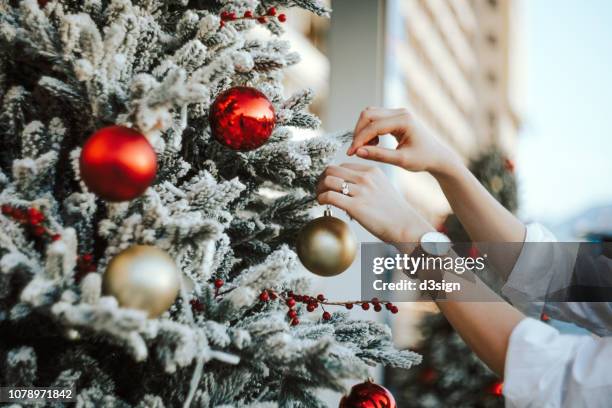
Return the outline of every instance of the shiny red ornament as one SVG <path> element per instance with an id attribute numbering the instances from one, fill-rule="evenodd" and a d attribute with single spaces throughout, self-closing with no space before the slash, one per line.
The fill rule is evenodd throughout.
<path id="1" fill-rule="evenodd" d="M 394 398 L 390 391 L 383 387 L 370 381 L 366 381 L 366 382 L 353 386 L 349 394 L 349 395 L 343 397 L 339 404 L 339 408 L 396 408 L 397 406 Z"/>
<path id="2" fill-rule="evenodd" d="M 240 86 L 231 88 L 218 95 L 211 107 L 209 119 L 212 132 L 217 141 L 233 150 L 244 151 L 252 150 L 261 146 L 268 140 L 275 126 L 275 113 L 273 105 L 263 93 L 253 88 Z"/>
<path id="3" fill-rule="evenodd" d="M 131 200 L 141 195 L 151 184 L 155 179 L 157 168 L 157 160 L 155 151 L 145 136 L 135 130 L 121 126 L 111 126 L 100 129 L 88 139 L 83 147 L 80 158 L 80 169 L 81 177 L 88 189 L 103 199 L 109 201 L 117 202 Z"/>

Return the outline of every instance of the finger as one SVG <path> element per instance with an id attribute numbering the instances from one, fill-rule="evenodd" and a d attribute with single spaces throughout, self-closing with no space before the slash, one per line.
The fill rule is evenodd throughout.
<path id="1" fill-rule="evenodd" d="M 397 150 L 373 146 L 366 146 L 357 148 L 356 155 L 362 158 L 395 165 L 400 166 L 404 166 L 406 160 L 405 156 L 407 152 L 401 152 Z"/>
<path id="2" fill-rule="evenodd" d="M 332 176 L 326 176 L 321 179 L 317 185 L 316 191 L 317 195 L 318 195 L 327 191 L 331 191 L 342 192 L 343 188 L 343 184 L 345 180 L 338 177 Z M 359 190 L 360 189 L 358 185 L 352 183 L 348 183 L 348 195 L 352 197 L 357 195 Z"/>
<path id="3" fill-rule="evenodd" d="M 343 163 L 339 166 L 349 169 L 360 172 L 366 172 L 371 170 L 374 166 L 369 164 L 357 163 Z"/>
<path id="4" fill-rule="evenodd" d="M 337 192 L 333 191 L 327 191 L 317 196 L 317 201 L 322 205 L 332 205 L 345 211 L 351 215 L 353 208 L 353 203 L 355 199 Z"/>
<path id="5" fill-rule="evenodd" d="M 375 146 L 379 144 L 379 138 L 378 136 L 372 139 L 368 142 L 367 141 L 367 145 Z"/>
<path id="6" fill-rule="evenodd" d="M 370 123 L 375 120 L 378 120 L 386 117 L 390 117 L 398 115 L 406 111 L 403 109 L 392 109 L 377 107 L 368 107 L 362 111 L 359 117 L 354 130 L 354 134 L 358 133 Z"/>
<path id="7" fill-rule="evenodd" d="M 345 167 L 339 166 L 331 165 L 326 168 L 321 178 L 328 176 L 332 176 L 337 177 L 351 183 L 358 183 L 361 176 L 357 171 Z"/>
<path id="8" fill-rule="evenodd" d="M 358 148 L 362 147 L 375 137 L 386 134 L 391 133 L 397 136 L 399 134 L 406 131 L 405 126 L 405 121 L 407 118 L 407 114 L 402 114 L 373 121 L 359 132 L 354 135 L 352 144 L 347 153 L 350 155 L 354 154 Z"/>

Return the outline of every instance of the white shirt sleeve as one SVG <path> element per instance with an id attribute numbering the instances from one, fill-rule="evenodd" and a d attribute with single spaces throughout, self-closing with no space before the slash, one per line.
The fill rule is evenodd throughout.
<path id="1" fill-rule="evenodd" d="M 575 263 L 580 244 L 556 244 L 556 239 L 553 234 L 540 224 L 534 223 L 526 226 L 525 244 L 514 267 L 501 291 L 510 303 L 528 316 L 539 317 L 543 311 L 554 318 L 575 323 L 599 335 L 604 336 L 612 334 L 612 302 L 546 302 L 547 294 L 553 293 L 557 290 L 571 286 Z M 550 243 L 548 244 L 533 244 L 535 243 Z"/>
<path id="2" fill-rule="evenodd" d="M 563 264 L 557 259 L 560 255 L 553 245 L 529 245 L 529 243 L 556 242 L 555 236 L 540 224 L 534 223 L 526 226 L 526 235 L 523 247 L 514 267 L 501 291 L 504 296 L 516 307 L 527 315 L 534 316 L 541 312 L 546 295 L 549 291 L 551 281 L 555 275 L 559 278 L 561 276 L 566 276 L 570 274 L 555 269 L 553 265 Z"/>
<path id="3" fill-rule="evenodd" d="M 505 378 L 503 389 L 507 408 L 540 407 L 556 408 L 609 407 L 612 400 L 612 372 L 609 368 L 612 357 L 612 338 L 603 338 L 560 334 L 556 329 L 542 322 L 526 317 L 514 329 L 510 337 L 505 366 Z"/>

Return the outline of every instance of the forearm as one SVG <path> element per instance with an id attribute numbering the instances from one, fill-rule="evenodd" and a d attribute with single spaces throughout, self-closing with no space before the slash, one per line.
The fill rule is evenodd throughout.
<path id="1" fill-rule="evenodd" d="M 506 280 L 518 258 L 523 245 L 498 245 L 505 242 L 516 243 L 521 243 L 525 240 L 526 228 L 521 221 L 499 203 L 492 196 L 463 164 L 457 158 L 448 161 L 441 167 L 439 172 L 432 172 L 438 181 L 454 212 L 472 240 L 477 244 L 478 249 L 486 251 L 490 264 L 501 279 Z M 493 243 L 497 245 L 486 245 L 486 243 Z"/>
<path id="2" fill-rule="evenodd" d="M 496 201 L 465 166 L 456 159 L 446 163 L 440 171 L 434 174 L 450 204 L 455 214 L 474 242 L 523 242 L 525 235 L 525 227 L 521 221 Z"/>
<path id="3" fill-rule="evenodd" d="M 459 283 L 461 290 L 455 292 L 445 293 L 445 300 L 435 300 L 438 307 L 462 338 L 478 356 L 484 362 L 499 376 L 503 376 L 510 335 L 516 326 L 525 316 L 519 311 L 507 303 L 471 272 L 468 271 L 459 276 L 453 272 L 443 272 L 433 273 L 425 271 L 419 271 L 419 279 L 442 279 L 448 283 Z M 452 256 L 456 256 L 453 252 Z"/>
<path id="4" fill-rule="evenodd" d="M 510 305 L 502 301 L 493 303 L 485 302 L 438 301 L 437 306 L 462 338 L 478 356 L 484 362 L 499 376 L 503 376 L 509 341 L 512 331 L 525 316 Z"/>

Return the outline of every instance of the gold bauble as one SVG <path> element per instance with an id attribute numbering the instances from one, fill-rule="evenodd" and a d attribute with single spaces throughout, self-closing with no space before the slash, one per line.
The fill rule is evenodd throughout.
<path id="1" fill-rule="evenodd" d="M 350 228 L 344 221 L 332 216 L 330 211 L 326 210 L 323 216 L 311 221 L 302 228 L 298 236 L 296 245 L 298 257 L 304 266 L 314 274 L 327 277 L 338 275 L 344 271 L 353 263 L 357 250 L 357 244 L 356 239 Z"/>
<path id="2" fill-rule="evenodd" d="M 138 309 L 148 312 L 149 317 L 157 317 L 167 310 L 174 302 L 179 291 L 179 274 L 175 262 L 167 253 L 153 246 L 135 245 L 124 250 L 115 256 L 109 264 L 103 278 L 103 289 L 105 294 L 114 296 L 122 307 Z"/>

